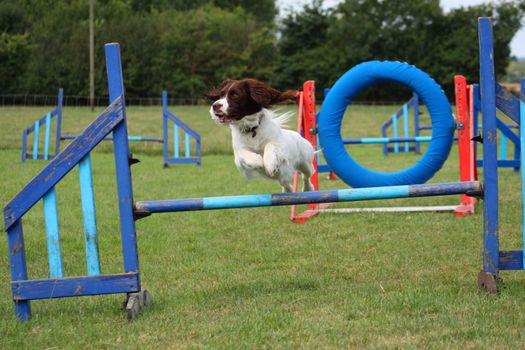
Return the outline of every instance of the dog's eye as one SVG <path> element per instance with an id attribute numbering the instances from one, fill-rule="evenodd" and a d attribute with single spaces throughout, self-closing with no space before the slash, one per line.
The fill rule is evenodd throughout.
<path id="1" fill-rule="evenodd" d="M 238 97 L 238 94 L 237 93 L 232 91 L 230 94 L 231 97 Z"/>

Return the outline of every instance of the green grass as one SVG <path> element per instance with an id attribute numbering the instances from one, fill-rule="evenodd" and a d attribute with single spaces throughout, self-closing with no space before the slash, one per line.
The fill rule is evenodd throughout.
<path id="1" fill-rule="evenodd" d="M 474 216 L 459 219 L 448 213 L 440 213 L 321 215 L 304 224 L 293 224 L 288 220 L 289 207 L 281 207 L 161 214 L 137 221 L 142 283 L 153 294 L 154 302 L 135 322 L 128 322 L 120 309 L 123 295 L 32 301 L 33 318 L 28 322 L 18 322 L 13 313 L 6 239 L 0 241 L 0 348 L 154 348 L 272 348 L 425 348 L 510 349 L 523 347 L 525 319 L 520 313 L 525 305 L 525 274 L 521 272 L 502 272 L 506 287 L 498 296 L 487 296 L 477 289 L 476 280 L 482 261 L 482 209 L 481 205 Z M 135 200 L 194 197 L 237 194 L 279 192 L 278 184 L 263 180 L 248 181 L 242 178 L 232 162 L 229 130 L 212 124 L 205 107 L 171 107 L 172 111 L 201 133 L 203 140 L 203 166 L 184 165 L 163 169 L 160 145 L 133 143 L 132 148 L 142 162 L 132 167 Z M 110 143 L 105 143 L 93 155 L 100 251 L 103 274 L 122 272 L 122 264 L 113 162 Z M 44 166 L 43 162 L 20 163 L 20 137 L 22 128 L 46 112 L 47 108 L 2 108 L 0 112 L 0 185 L 0 203 L 5 204 Z M 78 178 L 75 170 L 57 187 L 65 275 L 72 276 L 85 274 Z M 519 173 L 503 169 L 500 173 L 501 249 L 520 249 L 521 226 Z M 30 278 L 46 278 L 48 273 L 42 210 L 39 202 L 24 218 L 24 229 Z M 344 135 L 348 137 L 376 136 L 384 116 L 394 112 L 392 107 L 357 107 L 344 121 Z M 350 151 L 353 156 L 368 167 L 379 170 L 403 169 L 419 158 L 413 155 L 382 156 L 380 146 L 356 146 Z M 160 108 L 128 108 L 130 134 L 161 136 Z M 459 203 L 456 196 L 354 203 L 340 206 L 431 205 Z M 65 108 L 64 130 L 73 133 L 79 131 L 97 115 L 81 108 Z M 458 177 L 457 150 L 455 146 L 444 167 L 431 182 L 457 181 Z M 339 181 L 329 181 L 322 177 L 321 189 L 347 187 Z"/>

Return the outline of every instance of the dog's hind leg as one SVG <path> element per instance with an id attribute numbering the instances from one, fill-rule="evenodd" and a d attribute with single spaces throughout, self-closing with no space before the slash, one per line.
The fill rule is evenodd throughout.
<path id="1" fill-rule="evenodd" d="M 290 183 L 285 183 L 287 184 L 282 184 L 282 191 L 283 193 L 287 193 L 294 192 L 293 185 Z"/>
<path id="2" fill-rule="evenodd" d="M 315 171 L 313 165 L 310 163 L 303 163 L 299 165 L 298 170 L 302 173 L 303 181 L 303 186 L 302 191 L 313 191 L 315 190 L 313 184 L 312 184 L 310 179 L 314 172 Z"/>
<path id="3" fill-rule="evenodd" d="M 286 166 L 281 166 L 279 170 L 278 177 L 279 183 L 281 184 L 283 193 L 284 192 L 294 192 L 293 181 L 294 175 L 294 171 L 293 169 Z"/>

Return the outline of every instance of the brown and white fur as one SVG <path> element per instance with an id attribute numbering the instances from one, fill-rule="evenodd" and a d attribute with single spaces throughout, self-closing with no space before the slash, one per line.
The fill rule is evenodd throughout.
<path id="1" fill-rule="evenodd" d="M 278 116 L 268 108 L 278 103 L 296 99 L 296 91 L 281 92 L 260 81 L 251 79 L 227 80 L 209 92 L 208 96 L 213 102 L 210 108 L 211 117 L 217 124 L 230 126 L 232 134 L 232 143 L 236 165 L 240 172 L 247 178 L 252 178 L 256 174 L 279 181 L 283 192 L 293 192 L 293 178 L 295 169 L 303 175 L 303 191 L 314 191 L 310 178 L 314 171 L 312 163 L 314 156 L 314 150 L 310 143 L 297 132 L 281 128 L 290 116 L 286 114 Z"/>

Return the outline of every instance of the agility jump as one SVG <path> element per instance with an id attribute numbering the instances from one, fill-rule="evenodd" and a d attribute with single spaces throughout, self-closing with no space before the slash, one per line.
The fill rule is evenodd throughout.
<path id="1" fill-rule="evenodd" d="M 150 142 L 163 144 L 164 168 L 172 164 L 189 163 L 201 165 L 201 138 L 199 134 L 185 123 L 168 109 L 168 95 L 166 91 L 162 92 L 162 117 L 163 137 L 137 136 L 128 136 L 128 142 Z M 40 160 L 49 160 L 56 156 L 60 151 L 60 145 L 62 140 L 73 140 L 79 135 L 62 134 L 62 118 L 63 90 L 61 87 L 58 92 L 57 101 L 57 106 L 51 111 L 24 130 L 22 137 L 22 163 L 27 159 Z M 41 135 L 45 129 L 45 134 L 43 135 L 44 145 L 43 150 L 41 150 Z M 113 141 L 112 136 L 108 136 L 103 140 L 108 141 Z M 32 144 L 28 141 L 32 133 L 33 135 Z M 50 149 L 50 143 L 54 143 L 54 150 Z M 180 137 L 181 131 L 184 136 L 183 143 Z M 194 140 L 194 149 L 191 148 L 192 140 Z M 52 128 L 56 128 L 54 134 L 52 134 Z M 28 152 L 28 148 L 32 148 L 32 152 Z"/>
<path id="2" fill-rule="evenodd" d="M 475 181 L 477 177 L 474 160 L 474 149 L 472 145 L 472 121 L 464 111 L 467 107 L 463 106 L 466 92 L 466 82 L 456 77 L 456 104 L 460 106 L 456 122 L 452 116 L 450 106 L 440 86 L 424 72 L 413 66 L 399 62 L 386 62 L 372 61 L 363 63 L 353 68 L 337 81 L 326 97 L 321 111 L 315 119 L 307 116 L 315 113 L 313 82 L 306 82 L 303 87 L 303 93 L 299 95 L 299 117 L 298 130 L 311 142 L 314 149 L 322 149 L 328 164 L 320 164 L 318 159 L 314 163 L 315 172 L 333 171 L 352 187 L 369 187 L 420 183 L 424 183 L 439 170 L 448 156 L 454 137 L 454 131 L 458 129 L 460 168 L 460 181 Z M 340 135 L 341 122 L 346 107 L 358 92 L 370 85 L 385 80 L 405 84 L 413 90 L 415 96 L 420 96 L 429 101 L 428 106 L 433 125 L 437 125 L 433 136 L 420 136 L 416 138 L 384 138 L 342 139 Z M 369 170 L 358 164 L 350 157 L 344 146 L 350 144 L 386 144 L 391 142 L 412 141 L 417 140 L 431 143 L 428 150 L 416 165 L 399 172 L 380 172 Z M 475 198 L 463 195 L 459 205 L 412 207 L 364 208 L 345 208 L 329 209 L 327 204 L 309 204 L 307 210 L 299 213 L 296 207 L 292 205 L 290 219 L 298 224 L 321 212 L 351 213 L 356 212 L 405 212 L 428 211 L 454 211 L 456 216 L 464 216 L 474 213 Z M 318 174 L 311 179 L 315 189 L 319 190 Z M 420 100 L 414 96 L 413 104 Z M 331 135 L 329 139 L 322 135 Z M 402 109 L 407 111 L 408 106 Z M 320 139 L 321 145 L 317 144 Z"/>
<path id="3" fill-rule="evenodd" d="M 30 300 L 118 293 L 127 293 L 126 309 L 130 318 L 135 317 L 142 307 L 151 301 L 149 294 L 141 288 L 135 222 L 139 218 L 161 212 L 239 208 L 310 203 L 440 195 L 453 195 L 465 193 L 475 196 L 484 196 L 491 201 L 485 204 L 484 217 L 484 262 L 480 277 L 480 287 L 495 293 L 499 270 L 523 269 L 523 251 L 500 252 L 498 246 L 497 188 L 496 141 L 489 138 L 483 143 L 486 158 L 484 164 L 485 185 L 483 189 L 479 182 L 455 182 L 439 184 L 382 186 L 378 187 L 314 192 L 197 198 L 169 200 L 134 201 L 130 164 L 124 91 L 119 48 L 118 44 L 107 44 L 105 48 L 111 105 L 56 157 L 6 205 L 4 211 L 7 234 L 12 280 L 11 284 L 16 315 L 24 321 L 30 317 Z M 22 217 L 42 198 L 48 194 L 63 177 L 86 158 L 94 147 L 111 133 L 113 133 L 120 224 L 124 262 L 124 271 L 118 274 L 102 275 L 92 271 L 87 276 L 73 277 L 52 277 L 42 280 L 31 280 L 27 274 L 22 224 Z M 495 101 L 493 77 L 493 65 L 490 69 L 492 47 L 488 48 L 483 41 L 489 41 L 492 27 L 489 18 L 480 19 L 480 34 L 482 62 L 481 66 L 482 76 L 481 87 L 483 94 L 482 104 L 484 135 L 491 135 L 495 130 Z M 334 135 L 322 135 L 325 130 L 335 131 L 332 124 L 321 130 L 321 139 L 327 137 L 337 143 Z M 443 133 L 451 133 L 449 121 L 442 122 Z M 50 259 L 61 260 L 57 252 L 50 249 Z M 376 62 L 376 70 L 381 71 L 381 65 Z M 447 146 L 449 141 L 436 139 Z M 522 109 L 525 115 L 525 108 L 522 101 Z"/>

